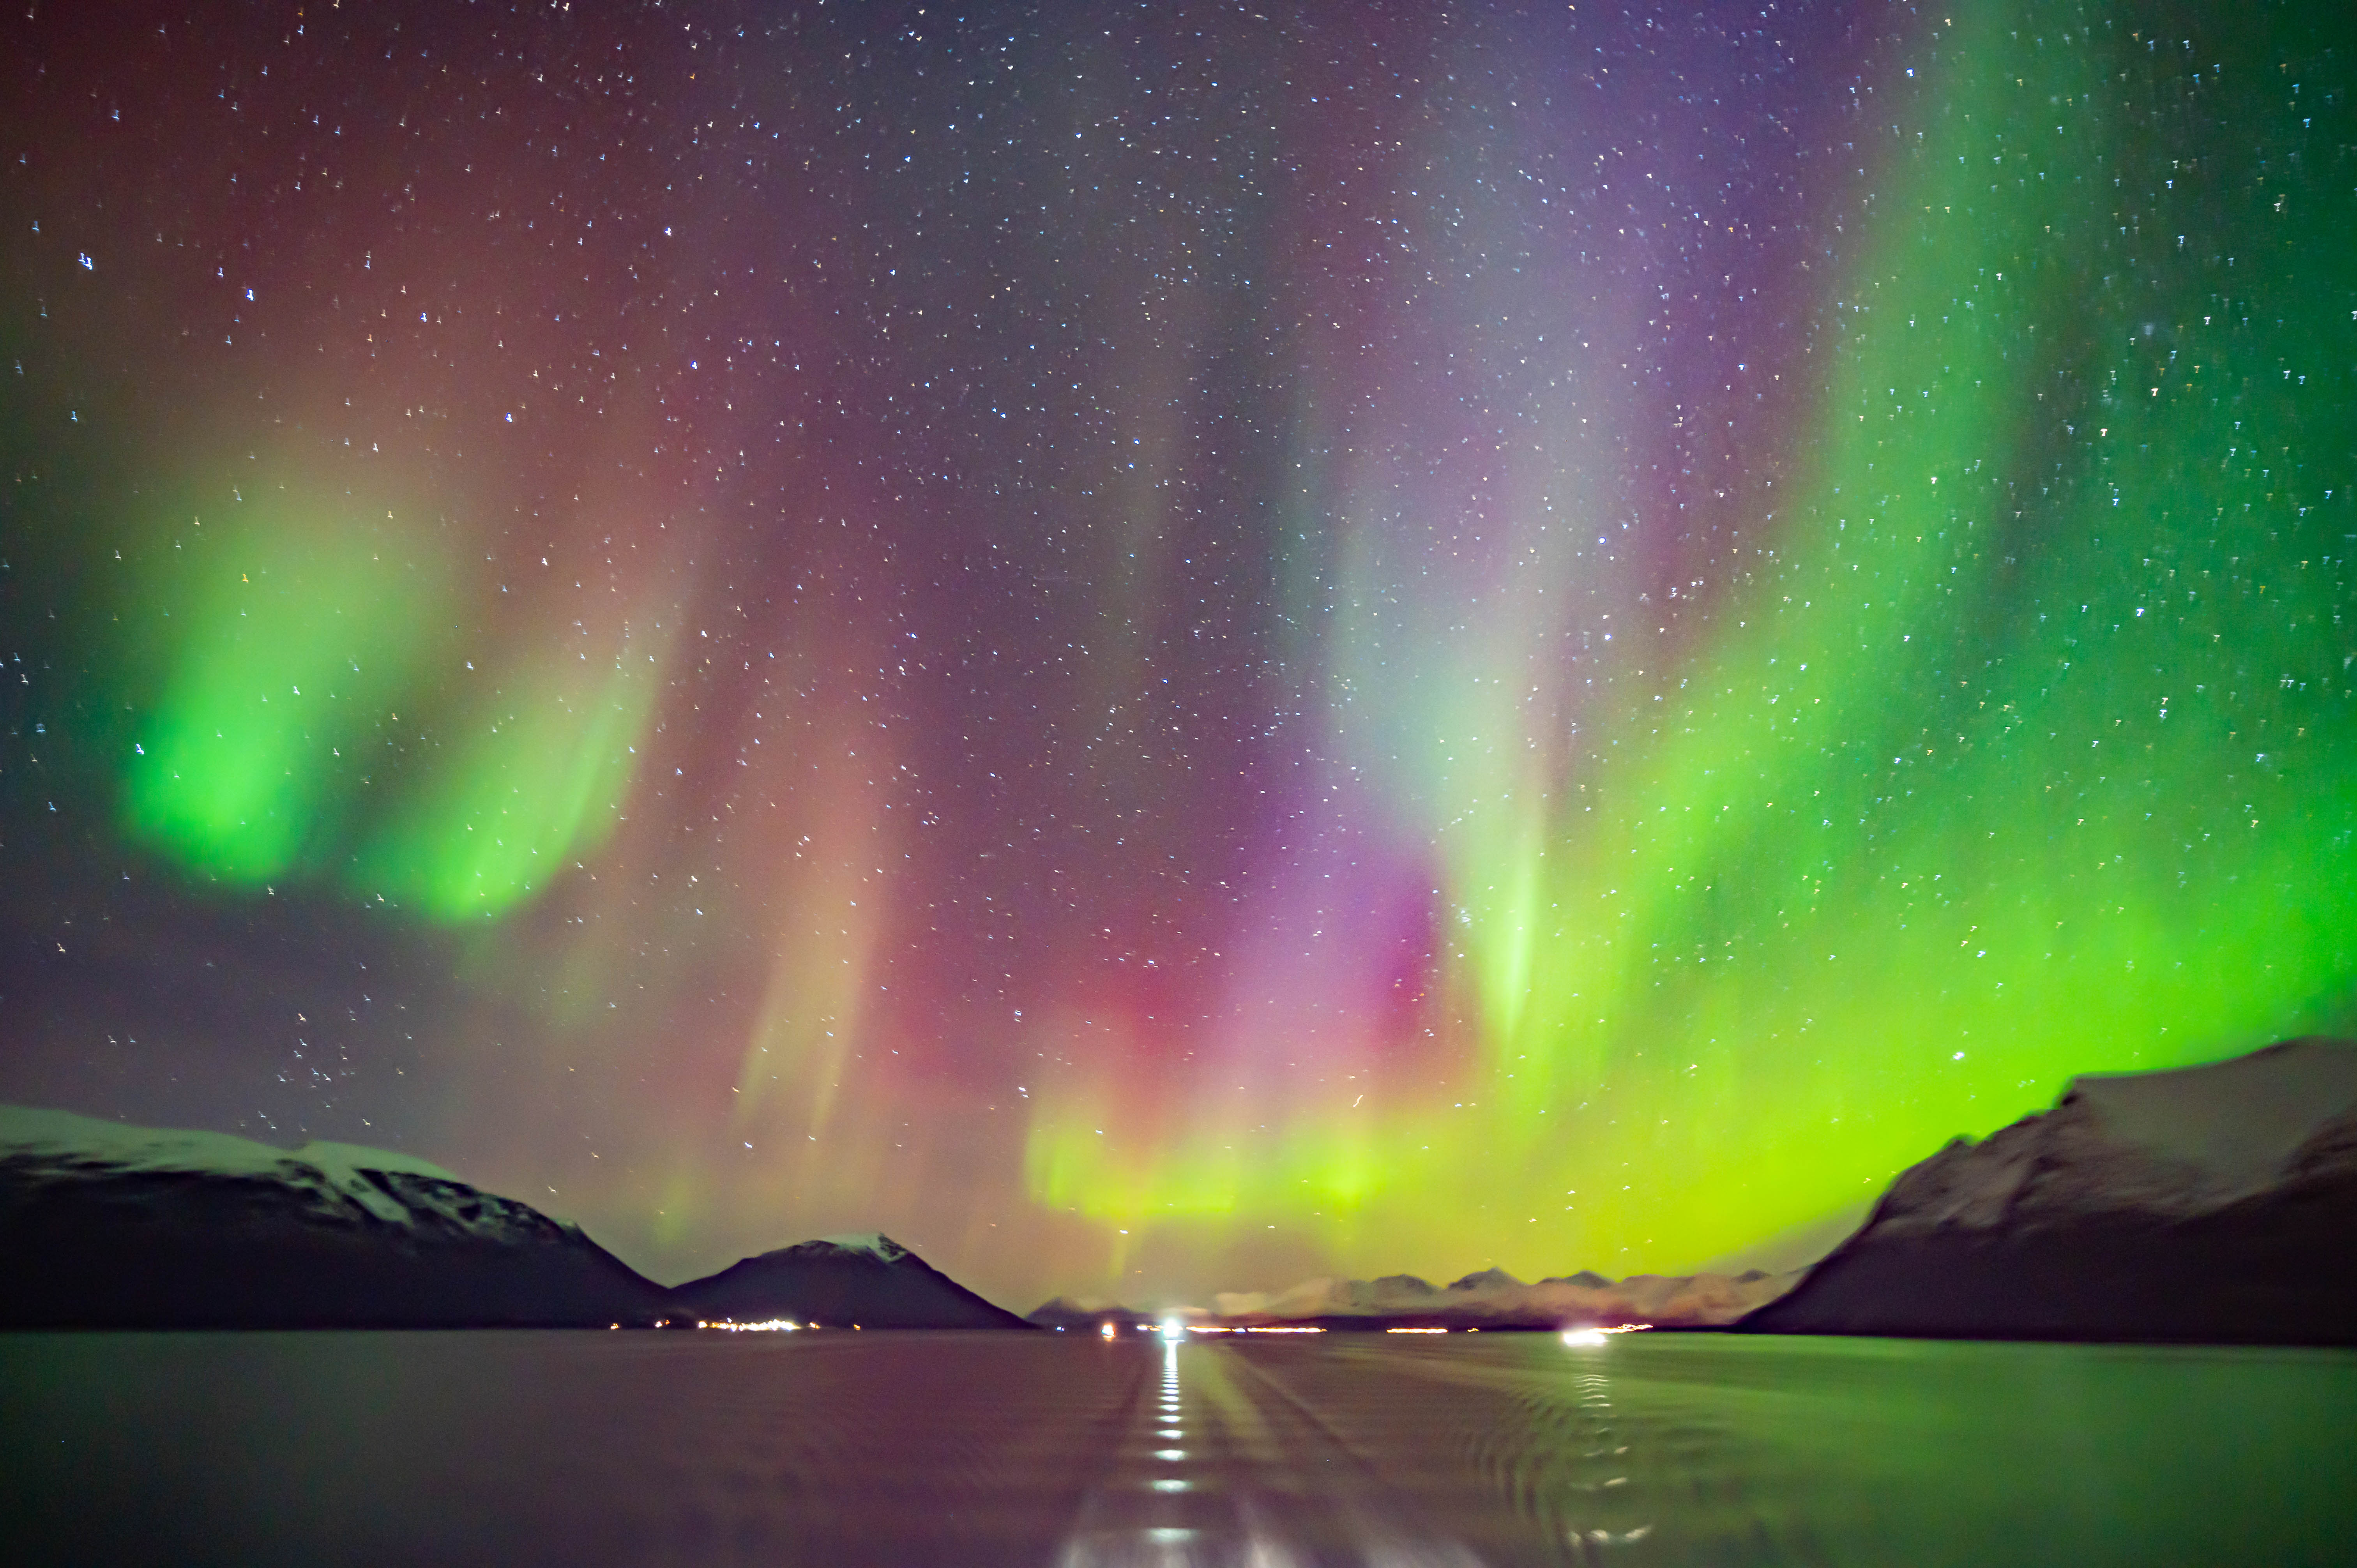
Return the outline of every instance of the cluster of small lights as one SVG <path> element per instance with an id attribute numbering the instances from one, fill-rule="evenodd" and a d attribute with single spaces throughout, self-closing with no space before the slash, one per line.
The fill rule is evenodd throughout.
<path id="1" fill-rule="evenodd" d="M 1189 1333 L 1200 1335 L 1237 1334 L 1320 1334 L 1328 1331 L 1324 1327 L 1314 1326 L 1232 1326 L 1188 1322 L 1181 1319 L 1167 1319 L 1158 1325 L 1142 1323 L 1134 1326 L 1136 1332 L 1146 1334 L 1158 1333 L 1167 1341 L 1175 1342 Z M 1119 1326 L 1108 1320 L 1101 1325 L 1100 1335 L 1108 1341 L 1118 1337 Z"/>
<path id="2" fill-rule="evenodd" d="M 790 1319 L 774 1318 L 752 1323 L 740 1323 L 730 1321 L 711 1322 L 698 1320 L 698 1329 L 714 1329 L 730 1332 L 793 1332 L 802 1330 L 806 1326 Z"/>

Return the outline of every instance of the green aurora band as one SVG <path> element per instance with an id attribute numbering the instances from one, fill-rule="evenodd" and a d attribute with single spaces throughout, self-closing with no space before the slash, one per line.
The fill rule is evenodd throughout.
<path id="1" fill-rule="evenodd" d="M 349 504 L 280 494 L 251 504 L 232 491 L 209 523 L 192 510 L 127 606 L 127 622 L 145 635 L 126 640 L 124 706 L 145 714 L 122 784 L 127 833 L 206 878 L 240 886 L 330 879 L 367 897 L 447 923 L 502 914 L 546 886 L 561 867 L 604 841 L 620 810 L 658 684 L 627 633 L 596 662 L 586 649 L 512 659 L 520 672 L 476 691 L 448 679 L 451 668 L 474 672 L 455 627 L 463 609 L 428 535 L 413 535 L 387 511 L 382 523 L 359 520 Z"/>
<path id="2" fill-rule="evenodd" d="M 2343 200 L 2265 177 L 2269 145 L 2301 144 L 2291 83 L 2242 94 L 2275 113 L 2248 169 L 2195 132 L 2191 109 L 2133 135 L 2088 19 L 2041 36 L 2007 8 L 1979 7 L 1946 38 L 1888 138 L 1810 429 L 1792 446 L 1796 494 L 1767 521 L 1774 543 L 1695 633 L 1637 628 L 1572 750 L 1564 714 L 1491 695 L 1537 688 L 1512 654 L 1394 717 L 1392 766 L 1423 781 L 1458 920 L 1450 982 L 1480 1042 L 1481 1068 L 1447 1108 L 1302 1112 L 1277 1139 L 1248 1144 L 1210 1118 L 1143 1159 L 1109 1148 L 1094 1102 L 1035 1122 L 1028 1171 L 1039 1199 L 1125 1223 L 1190 1215 L 1309 1226 L 1346 1260 L 1453 1255 L 1480 1234 L 1508 1268 L 1690 1264 L 1858 1202 L 1933 1147 L 2050 1104 L 2061 1075 L 2183 1064 L 2302 1031 L 2344 1009 L 2357 961 L 2357 730 L 2349 605 L 2357 422 L 2345 379 L 2357 352 L 2357 270 Z M 1455 713 L 1447 757 L 1419 758 L 1413 740 Z M 2121 188 L 2144 199 L 2133 223 L 2116 220 Z"/>

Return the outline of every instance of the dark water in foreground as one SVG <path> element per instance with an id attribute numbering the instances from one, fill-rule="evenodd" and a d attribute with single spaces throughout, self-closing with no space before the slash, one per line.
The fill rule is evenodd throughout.
<path id="1" fill-rule="evenodd" d="M 0 1548 L 12 1563 L 1120 1564 L 2346 1564 L 2357 1561 L 2357 1354 L 2329 1351 L 2158 1349 L 1637 1335 L 1583 1348 L 1538 1335 L 1099 1341 L 1082 1336 L 509 1334 L 0 1335 Z"/>

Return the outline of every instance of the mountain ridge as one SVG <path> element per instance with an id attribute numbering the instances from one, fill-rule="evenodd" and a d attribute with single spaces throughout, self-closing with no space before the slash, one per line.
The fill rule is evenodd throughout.
<path id="1" fill-rule="evenodd" d="M 1186 1321 L 1225 1327 L 1314 1326 L 1338 1330 L 1431 1327 L 1555 1330 L 1574 1327 L 1718 1328 L 1735 1322 L 1792 1287 L 1800 1274 L 1635 1275 L 1616 1283 L 1587 1270 L 1527 1284 L 1492 1267 L 1460 1278 L 1443 1289 L 1408 1273 L 1388 1275 L 1371 1281 L 1322 1276 L 1278 1292 L 1227 1292 L 1215 1294 L 1210 1312 L 1191 1308 L 1175 1315 Z M 1118 1327 L 1154 1321 L 1157 1316 L 1112 1303 L 1095 1307 L 1059 1295 L 1033 1309 L 1028 1320 L 1042 1326 L 1065 1327 L 1109 1323 Z"/>
<path id="2" fill-rule="evenodd" d="M 790 1317 L 833 1326 L 890 1328 L 978 1328 L 1033 1330 L 1039 1326 L 967 1290 L 893 1240 L 878 1232 L 814 1239 L 749 1257 L 712 1275 L 673 1287 L 671 1300 L 682 1310 L 742 1322 Z"/>
<path id="3" fill-rule="evenodd" d="M 733 1316 L 716 1303 L 716 1283 L 760 1259 L 672 1288 L 639 1274 L 570 1222 L 468 1183 L 441 1166 L 398 1152 L 317 1140 L 290 1150 L 221 1133 L 139 1127 L 46 1108 L 0 1105 L 0 1328 L 615 1327 Z M 811 1240 L 760 1256 L 819 1262 L 822 1287 L 805 1300 L 772 1288 L 756 1316 L 910 1327 L 1030 1326 L 959 1285 L 888 1236 L 866 1233 Z M 844 1294 L 844 1268 L 868 1295 Z M 838 1308 L 865 1305 L 868 1317 L 837 1316 Z"/>
<path id="4" fill-rule="evenodd" d="M 1859 1230 L 1823 1259 L 1793 1290 L 1737 1326 L 1749 1332 L 2222 1343 L 2357 1344 L 2357 1042 L 2304 1036 L 2219 1063 L 2148 1073 L 2087 1075 L 2074 1080 L 2052 1110 L 2026 1117 L 1977 1141 L 1960 1137 L 1896 1178 Z"/>
<path id="5" fill-rule="evenodd" d="M 0 1254 L 8 1285 L 0 1294 L 0 1325 L 15 1327 L 584 1326 L 652 1320 L 662 1315 L 667 1295 L 568 1222 L 464 1182 L 438 1165 L 393 1152 L 317 1141 L 289 1151 L 222 1133 L 132 1127 L 53 1110 L 0 1106 Z"/>

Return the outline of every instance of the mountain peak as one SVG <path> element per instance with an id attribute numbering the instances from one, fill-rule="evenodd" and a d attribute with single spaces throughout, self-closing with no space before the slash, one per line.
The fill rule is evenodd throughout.
<path id="1" fill-rule="evenodd" d="M 841 1251 L 872 1256 L 889 1265 L 916 1255 L 910 1250 L 880 1232 L 858 1232 L 826 1236 L 799 1244 L 802 1248 L 830 1247 Z"/>
<path id="2" fill-rule="evenodd" d="M 699 1314 L 743 1322 L 784 1317 L 837 1326 L 877 1328 L 1030 1328 L 1034 1326 L 955 1283 L 909 1249 L 879 1232 L 862 1232 L 813 1239 L 744 1259 L 716 1274 L 677 1286 L 673 1297 Z"/>
<path id="3" fill-rule="evenodd" d="M 1501 1269 L 1493 1267 L 1466 1275 L 1451 1283 L 1447 1288 L 1449 1292 L 1469 1292 L 1522 1288 L 1522 1282 Z"/>

